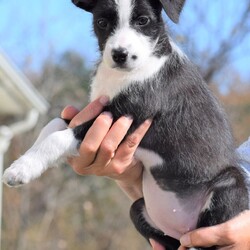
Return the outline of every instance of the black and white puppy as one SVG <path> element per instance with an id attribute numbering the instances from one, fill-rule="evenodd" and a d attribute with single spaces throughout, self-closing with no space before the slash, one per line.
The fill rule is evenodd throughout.
<path id="1" fill-rule="evenodd" d="M 231 131 L 226 118 L 224 112 L 198 72 L 196 68 L 171 40 L 168 35 L 161 15 L 163 5 L 157 0 L 74 0 L 75 5 L 93 14 L 93 20 L 94 30 L 97 37 L 101 54 L 101 59 L 96 70 L 91 87 L 91 101 L 102 95 L 110 96 L 110 104 L 104 109 L 111 112 L 115 120 L 127 114 L 133 118 L 133 124 L 129 131 L 131 133 L 148 118 L 153 118 L 153 124 L 145 136 L 136 152 L 136 157 L 144 164 L 143 179 L 143 191 L 144 197 L 138 200 L 132 205 L 130 213 L 133 222 L 140 233 L 147 239 L 152 238 L 159 242 L 168 250 L 176 250 L 179 246 L 179 239 L 185 233 L 197 227 L 209 226 L 221 223 L 249 208 L 249 198 L 244 174 L 238 165 Z M 6 170 L 3 178 L 5 183 L 11 186 L 27 183 L 41 175 L 45 170 L 63 158 L 76 154 L 79 146 L 89 128 L 94 120 L 83 124 L 73 129 L 67 128 L 67 124 L 61 118 L 53 121 L 46 127 L 32 148 Z M 174 1 L 165 1 L 167 13 L 176 23 L 185 0 Z M 216 249 L 215 246 L 208 249 Z"/>

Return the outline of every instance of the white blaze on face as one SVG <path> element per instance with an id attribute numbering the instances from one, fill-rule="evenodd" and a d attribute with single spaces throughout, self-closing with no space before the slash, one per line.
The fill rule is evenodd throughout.
<path id="1" fill-rule="evenodd" d="M 131 0 L 115 0 L 116 3 L 118 8 L 117 11 L 118 9 L 119 22 L 119 26 L 117 26 L 121 28 L 124 27 L 129 27 L 130 17 L 131 19 L 131 14 L 133 9 L 132 2 Z"/>
<path id="2" fill-rule="evenodd" d="M 118 22 L 117 27 L 113 34 L 108 39 L 104 50 L 103 59 L 107 66 L 112 68 L 116 67 L 116 63 L 113 60 L 112 55 L 112 51 L 119 48 L 125 49 L 128 53 L 128 59 L 127 57 L 126 67 L 128 70 L 141 69 L 144 64 L 150 60 L 150 56 L 152 55 L 155 43 L 152 44 L 149 38 L 142 34 L 138 32 L 131 26 L 131 22 L 132 14 L 134 8 L 132 0 L 114 0 L 117 6 L 118 18 Z"/>

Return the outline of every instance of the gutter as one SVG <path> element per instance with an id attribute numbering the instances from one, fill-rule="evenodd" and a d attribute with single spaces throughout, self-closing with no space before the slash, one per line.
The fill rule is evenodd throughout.
<path id="1" fill-rule="evenodd" d="M 10 145 L 10 143 L 13 137 L 20 134 L 28 131 L 35 127 L 37 123 L 39 116 L 39 111 L 35 109 L 31 109 L 24 120 L 17 122 L 7 126 L 0 126 L 0 176 L 2 177 L 3 173 L 4 159 L 4 155 L 7 151 Z M 1 182 L 0 184 L 0 250 L 1 248 L 1 243 L 2 215 L 2 194 L 3 194 L 2 190 L 3 186 Z"/>
<path id="2" fill-rule="evenodd" d="M 14 136 L 24 133 L 32 129 L 37 123 L 39 116 L 40 112 L 35 109 L 31 109 L 28 113 L 25 119 L 9 125 L 7 126 L 0 126 L 0 154 L 1 154 L 5 153 L 8 149 L 10 144 L 10 142 Z"/>

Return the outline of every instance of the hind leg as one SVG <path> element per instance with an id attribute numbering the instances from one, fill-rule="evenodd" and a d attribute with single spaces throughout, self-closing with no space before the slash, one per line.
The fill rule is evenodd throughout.
<path id="1" fill-rule="evenodd" d="M 130 210 L 130 216 L 136 228 L 147 240 L 152 239 L 153 239 L 165 247 L 166 250 L 177 250 L 180 245 L 179 241 L 168 236 L 163 233 L 162 231 L 158 230 L 152 226 L 152 222 L 150 222 L 150 219 L 145 208 L 145 203 L 143 198 L 141 198 L 133 203 Z"/>
<path id="2" fill-rule="evenodd" d="M 200 215 L 198 223 L 196 228 L 211 226 L 222 223 L 234 217 L 243 211 L 248 209 L 248 194 L 243 175 L 237 168 L 231 167 L 222 171 L 220 175 L 213 181 L 211 193 L 207 203 Z M 214 246 L 209 248 L 201 248 L 195 248 L 199 250 L 208 249 L 213 250 L 218 249 Z"/>

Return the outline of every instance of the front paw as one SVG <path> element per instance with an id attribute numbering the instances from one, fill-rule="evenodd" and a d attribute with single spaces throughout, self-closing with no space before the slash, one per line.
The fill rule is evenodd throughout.
<path id="1" fill-rule="evenodd" d="M 7 185 L 11 187 L 17 187 L 27 183 L 30 182 L 31 178 L 29 171 L 31 171 L 27 165 L 25 165 L 18 160 L 12 164 L 9 168 L 5 170 L 2 178 L 3 182 Z"/>

